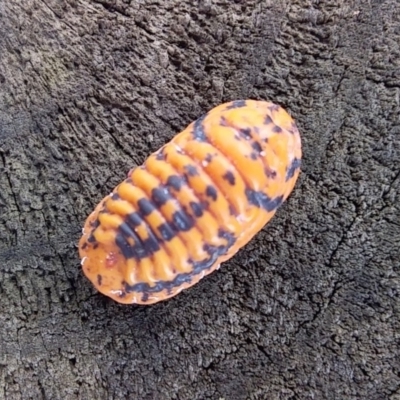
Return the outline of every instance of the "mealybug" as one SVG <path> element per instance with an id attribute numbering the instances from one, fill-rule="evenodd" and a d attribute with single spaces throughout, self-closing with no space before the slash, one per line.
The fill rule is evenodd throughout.
<path id="1" fill-rule="evenodd" d="M 283 108 L 269 102 L 249 100 L 238 100 L 218 106 L 194 122 L 146 160 L 144 164 L 132 170 L 127 179 L 115 188 L 112 193 L 103 199 L 86 221 L 79 247 L 83 270 L 86 276 L 100 292 L 121 303 L 150 304 L 173 297 L 219 267 L 221 263 L 229 259 L 261 230 L 291 193 L 299 174 L 302 152 L 299 132 L 293 120 Z"/>

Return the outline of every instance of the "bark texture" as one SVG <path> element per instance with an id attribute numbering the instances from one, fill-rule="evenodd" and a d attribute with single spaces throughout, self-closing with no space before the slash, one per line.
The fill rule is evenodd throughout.
<path id="1" fill-rule="evenodd" d="M 135 0 L 0 0 L 0 399 L 137 399 L 141 400 L 198 399 L 228 400 L 257 399 L 400 399 L 400 250 L 400 3 L 396 0 L 143 1 Z M 89 212 L 128 172 L 203 112 L 224 101 L 241 98 L 269 99 L 286 107 L 299 123 L 304 147 L 303 173 L 292 196 L 272 222 L 244 249 L 217 272 L 170 301 L 149 307 L 119 305 L 96 293 L 81 273 L 77 244 L 83 223 Z"/>

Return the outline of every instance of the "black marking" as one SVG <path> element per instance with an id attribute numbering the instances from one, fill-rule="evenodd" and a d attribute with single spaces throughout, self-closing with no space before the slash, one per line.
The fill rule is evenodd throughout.
<path id="1" fill-rule="evenodd" d="M 111 199 L 114 200 L 118 200 L 120 199 L 120 195 L 119 197 L 118 193 L 114 193 L 111 195 Z"/>
<path id="2" fill-rule="evenodd" d="M 97 277 L 97 283 L 100 287 L 102 284 L 102 275 L 98 274 Z"/>
<path id="3" fill-rule="evenodd" d="M 134 258 L 138 258 L 135 251 L 135 248 L 129 244 L 122 234 L 118 233 L 116 237 L 115 242 L 121 251 L 123 255 L 126 259 Z"/>
<path id="4" fill-rule="evenodd" d="M 205 161 L 209 163 L 211 162 L 213 157 L 212 154 L 208 153 L 205 159 Z"/>
<path id="5" fill-rule="evenodd" d="M 188 273 L 184 273 L 177 275 L 172 281 L 158 281 L 154 286 L 150 286 L 147 282 L 143 282 L 132 285 L 123 282 L 126 293 L 137 292 L 147 296 L 146 300 L 150 294 L 160 292 L 166 289 L 170 294 L 174 288 L 180 286 L 185 283 L 190 283 L 193 277 L 200 274 L 204 271 L 208 270 L 214 266 L 219 256 L 226 254 L 229 249 L 235 242 L 235 237 L 228 232 L 221 230 L 218 233 L 219 237 L 227 239 L 227 245 L 215 247 L 207 244 L 203 246 L 204 250 L 209 254 L 209 258 L 199 262 L 188 261 L 194 266 L 192 271 Z"/>
<path id="6" fill-rule="evenodd" d="M 94 229 L 96 229 L 100 224 L 100 222 L 97 218 L 96 220 L 90 223 L 90 226 Z"/>
<path id="7" fill-rule="evenodd" d="M 251 130 L 250 128 L 244 128 L 239 130 L 240 135 L 246 139 L 247 140 L 248 140 L 252 139 Z"/>
<path id="8" fill-rule="evenodd" d="M 142 239 L 136 232 L 134 228 L 143 223 L 145 223 L 137 213 L 132 213 L 127 216 L 124 223 L 119 226 L 118 231 L 117 238 L 120 237 L 118 242 L 116 242 L 126 258 L 134 258 L 139 260 L 151 256 L 156 252 L 160 250 L 158 239 L 152 231 L 150 227 L 146 225 L 146 230 L 148 235 L 148 239 Z M 135 245 L 130 245 L 127 239 L 133 239 Z"/>
<path id="9" fill-rule="evenodd" d="M 172 228 L 169 223 L 166 222 L 158 226 L 158 228 L 157 228 L 161 235 L 163 240 L 168 241 L 170 241 L 174 236 L 175 238 L 175 232 Z"/>
<path id="10" fill-rule="evenodd" d="M 234 174 L 230 171 L 228 171 L 223 175 L 223 179 L 227 180 L 228 181 L 230 185 L 234 186 L 235 184 L 235 178 Z"/>
<path id="11" fill-rule="evenodd" d="M 258 192 L 251 189 L 246 189 L 246 196 L 250 204 L 264 209 L 268 212 L 274 211 L 275 210 L 282 204 L 283 200 L 283 196 L 279 196 L 273 199 L 269 198 L 266 194 L 262 192 Z"/>
<path id="12" fill-rule="evenodd" d="M 285 180 L 287 181 L 293 177 L 296 171 L 301 165 L 301 160 L 296 158 L 294 158 L 292 162 L 288 168 L 286 174 Z"/>
<path id="13" fill-rule="evenodd" d="M 126 243 L 124 246 L 130 248 L 130 252 L 131 258 L 140 259 L 147 257 L 149 255 L 146 248 L 144 247 L 144 243 L 142 243 L 141 239 L 135 231 L 131 229 L 128 223 L 122 223 L 118 229 L 119 231 L 118 235 L 122 235 L 122 236 Z M 131 245 L 128 241 L 128 239 L 133 239 L 135 245 Z M 118 245 L 121 249 L 123 251 L 121 247 Z M 122 241 L 119 242 L 122 243 Z"/>
<path id="14" fill-rule="evenodd" d="M 171 187 L 177 191 L 179 191 L 182 187 L 184 183 L 184 180 L 180 177 L 176 175 L 171 175 L 167 180 L 166 184 Z"/>
<path id="15" fill-rule="evenodd" d="M 194 221 L 192 217 L 184 212 L 185 211 L 176 211 L 173 215 L 173 222 L 176 227 L 179 231 L 188 231 L 193 228 L 194 224 Z"/>
<path id="16" fill-rule="evenodd" d="M 264 124 L 267 125 L 271 124 L 272 122 L 273 124 L 273 121 L 270 115 L 267 115 L 264 120 Z"/>
<path id="17" fill-rule="evenodd" d="M 190 201 L 190 206 L 195 216 L 195 217 L 200 218 L 203 214 L 203 209 L 202 204 L 192 201 L 191 203 Z"/>
<path id="18" fill-rule="evenodd" d="M 99 246 L 99 242 L 98 244 L 97 242 L 93 244 L 93 249 L 97 249 Z"/>
<path id="19" fill-rule="evenodd" d="M 208 114 L 206 114 L 201 117 L 197 119 L 194 123 L 193 131 L 193 135 L 194 139 L 198 141 L 203 142 L 207 141 L 207 137 L 205 132 L 204 129 L 203 122 L 207 115 Z"/>
<path id="20" fill-rule="evenodd" d="M 125 222 L 121 224 L 118 229 L 126 239 L 132 238 L 135 242 L 136 243 L 140 243 L 140 239 L 139 237 L 129 224 L 126 222 Z"/>
<path id="21" fill-rule="evenodd" d="M 188 164 L 190 165 L 186 165 L 184 168 L 187 172 L 188 176 L 192 177 L 198 175 L 198 171 L 196 167 L 192 165 Z"/>
<path id="22" fill-rule="evenodd" d="M 273 132 L 276 133 L 281 133 L 283 131 L 282 128 L 277 125 L 275 125 L 272 129 Z"/>
<path id="23" fill-rule="evenodd" d="M 263 152 L 262 151 L 262 148 L 260 144 L 258 142 L 254 141 L 252 144 L 252 148 L 259 153 Z"/>
<path id="24" fill-rule="evenodd" d="M 265 167 L 264 172 L 265 174 L 268 178 L 275 179 L 277 175 L 277 172 L 276 171 L 271 169 L 267 167 Z"/>
<path id="25" fill-rule="evenodd" d="M 235 100 L 229 105 L 228 106 L 226 109 L 227 110 L 239 108 L 246 107 L 246 100 Z"/>
<path id="26" fill-rule="evenodd" d="M 236 241 L 236 239 L 234 235 L 229 232 L 228 232 L 221 229 L 218 231 L 218 235 L 220 238 L 224 238 L 227 242 L 227 248 L 229 248 L 234 245 L 234 244 Z"/>
<path id="27" fill-rule="evenodd" d="M 143 198 L 138 201 L 139 212 L 144 216 L 147 216 L 151 214 L 156 208 L 148 199 L 144 198 Z"/>
<path id="28" fill-rule="evenodd" d="M 141 300 L 143 302 L 147 302 L 149 298 L 149 293 L 145 292 L 143 292 Z"/>
<path id="29" fill-rule="evenodd" d="M 127 224 L 133 229 L 138 226 L 143 222 L 143 220 L 140 215 L 136 212 L 134 212 L 129 214 L 125 217 Z"/>
<path id="30" fill-rule="evenodd" d="M 212 198 L 213 201 L 216 201 L 217 199 L 218 192 L 217 192 L 216 188 L 211 185 L 208 185 L 206 189 L 206 195 L 211 198 Z"/>
<path id="31" fill-rule="evenodd" d="M 160 207 L 167 203 L 168 201 L 172 199 L 172 198 L 168 191 L 165 187 L 160 187 L 158 188 L 154 188 L 151 193 L 151 199 L 154 204 L 158 207 Z"/>
<path id="32" fill-rule="evenodd" d="M 259 155 L 257 153 L 251 152 L 250 157 L 252 160 L 257 160 L 257 159 Z"/>
<path id="33" fill-rule="evenodd" d="M 97 242 L 93 234 L 93 231 L 88 238 L 87 241 L 89 243 L 95 243 Z"/>
<path id="34" fill-rule="evenodd" d="M 81 246 L 81 250 L 84 250 L 88 247 L 88 243 L 86 242 Z"/>
<path id="35" fill-rule="evenodd" d="M 149 237 L 143 241 L 143 246 L 146 251 L 148 256 L 150 256 L 156 252 L 160 250 L 160 245 L 159 245 L 157 237 L 150 231 L 148 231 Z"/>

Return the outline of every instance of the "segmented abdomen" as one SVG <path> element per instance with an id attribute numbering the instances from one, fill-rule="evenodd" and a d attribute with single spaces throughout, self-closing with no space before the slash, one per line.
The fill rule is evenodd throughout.
<path id="1" fill-rule="evenodd" d="M 86 221 L 79 247 L 84 273 L 99 291 L 121 303 L 151 304 L 175 296 L 183 289 L 195 284 L 203 277 L 219 267 L 220 263 L 230 258 L 256 234 L 272 217 L 291 192 L 299 174 L 301 155 L 301 143 L 299 133 L 293 120 L 281 107 L 268 102 L 249 100 L 241 100 L 219 105 L 190 125 L 138 167 L 100 203 Z"/>

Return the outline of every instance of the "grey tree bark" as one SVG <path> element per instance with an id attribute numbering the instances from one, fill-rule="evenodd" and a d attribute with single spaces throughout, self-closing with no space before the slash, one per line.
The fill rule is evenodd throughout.
<path id="1" fill-rule="evenodd" d="M 13 0 L 0 2 L 0 399 L 228 399 L 400 399 L 400 248 L 400 3 L 396 0 L 303 1 L 299 0 L 233 1 Z M 77 244 L 84 219 L 100 199 L 125 177 L 128 172 L 203 112 L 224 101 L 240 98 L 268 99 L 287 107 L 300 125 L 304 149 L 303 172 L 293 194 L 270 224 L 230 262 L 189 290 L 167 302 L 148 307 L 118 305 L 95 291 L 81 273 Z"/>

